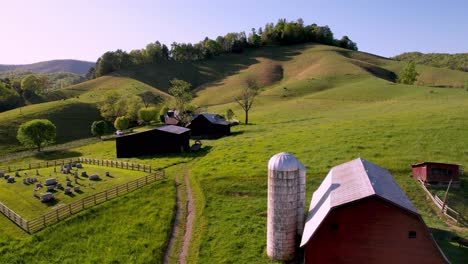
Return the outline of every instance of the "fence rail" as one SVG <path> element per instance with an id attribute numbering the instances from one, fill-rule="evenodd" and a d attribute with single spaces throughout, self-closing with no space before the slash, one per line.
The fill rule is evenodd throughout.
<path id="1" fill-rule="evenodd" d="M 450 219 L 457 223 L 462 221 L 463 219 L 462 215 L 458 212 L 455 210 L 451 208 L 440 199 L 437 195 L 433 196 L 431 192 L 427 189 L 423 182 L 421 180 L 421 185 L 424 190 L 429 196 L 434 203 L 442 212 L 442 213 Z"/>
<path id="2" fill-rule="evenodd" d="M 44 168 L 60 166 L 66 164 L 74 162 L 78 162 L 93 165 L 97 165 L 102 166 L 119 168 L 131 170 L 141 171 L 151 173 L 153 169 L 152 169 L 151 165 L 148 165 L 136 163 L 119 161 L 96 159 L 79 157 L 72 159 L 66 159 L 46 161 L 42 162 L 30 163 L 26 163 L 6 166 L 0 168 L 0 171 L 11 173 L 12 172 L 23 170 L 27 170 Z"/>
<path id="3" fill-rule="evenodd" d="M 149 165 L 142 164 L 136 163 L 119 161 L 107 160 L 96 159 L 79 157 L 77 162 L 86 163 L 84 164 L 98 165 L 102 166 L 120 168 L 124 169 L 141 171 L 151 173 L 153 168 Z"/>
<path id="4" fill-rule="evenodd" d="M 28 233 L 34 233 L 48 226 L 58 222 L 72 215 L 89 208 L 102 203 L 111 199 L 134 191 L 156 181 L 164 178 L 165 174 L 164 170 L 154 170 L 148 165 L 126 162 L 85 158 L 77 158 L 79 159 L 59 160 L 26 164 L 26 168 L 32 169 L 48 167 L 66 164 L 70 162 L 79 162 L 89 164 L 133 170 L 141 171 L 151 173 L 145 176 L 123 184 L 112 187 L 108 189 L 61 206 L 51 211 L 30 220 L 25 219 L 2 203 L 0 201 L 0 212 Z M 13 170 L 5 170 L 10 172 Z M 8 169 L 12 168 L 9 165 Z"/>

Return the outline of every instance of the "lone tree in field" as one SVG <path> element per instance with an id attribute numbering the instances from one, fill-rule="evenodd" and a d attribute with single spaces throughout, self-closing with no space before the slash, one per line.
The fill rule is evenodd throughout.
<path id="1" fill-rule="evenodd" d="M 410 85 L 414 84 L 417 79 L 417 76 L 420 74 L 416 72 L 416 67 L 414 62 L 413 61 L 409 61 L 405 66 L 398 77 L 397 82 Z"/>
<path id="2" fill-rule="evenodd" d="M 17 134 L 17 138 L 23 145 L 28 146 L 32 146 L 37 147 L 37 150 L 40 151 L 42 147 L 50 144 L 54 142 L 56 137 L 56 126 L 50 121 L 46 119 L 35 119 L 22 124 L 19 128 Z"/>
<path id="3" fill-rule="evenodd" d="M 258 94 L 259 88 L 255 80 L 251 79 L 247 79 L 246 84 L 243 88 L 241 94 L 235 98 L 236 102 L 241 106 L 245 113 L 245 124 L 248 124 L 248 114 L 253 104 L 255 98 Z"/>
<path id="4" fill-rule="evenodd" d="M 96 136 L 100 138 L 103 134 L 107 131 L 108 127 L 107 123 L 103 120 L 99 120 L 101 121 L 94 121 L 92 124 L 91 129 L 91 133 Z"/>
<path id="5" fill-rule="evenodd" d="M 176 117 L 180 124 L 184 125 L 188 124 L 191 120 L 191 114 L 189 113 L 190 107 L 190 103 L 193 97 L 191 91 L 191 84 L 182 80 L 174 79 L 170 81 L 171 85 L 168 91 L 170 95 L 174 96 L 174 106 L 177 111 L 178 109 L 178 114 Z"/>

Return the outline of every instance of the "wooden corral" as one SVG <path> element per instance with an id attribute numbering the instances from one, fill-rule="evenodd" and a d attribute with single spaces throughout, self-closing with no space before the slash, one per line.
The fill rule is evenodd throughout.
<path id="1" fill-rule="evenodd" d="M 179 153 L 189 151 L 190 147 L 189 143 L 190 137 L 190 129 L 172 125 L 168 125 L 150 130 L 117 137 L 116 140 L 116 149 L 118 158 L 142 156 L 149 155 L 169 153 Z"/>
<path id="2" fill-rule="evenodd" d="M 421 216 L 388 172 L 384 169 L 360 158 L 335 167 L 331 170 L 313 196 L 302 239 L 301 245 L 304 249 L 304 263 L 446 263 L 447 260 L 433 239 Z"/>
<path id="3" fill-rule="evenodd" d="M 452 187 L 458 187 L 460 183 L 460 177 L 463 173 L 463 166 L 456 164 L 452 164 L 432 162 L 422 162 L 424 163 L 413 164 L 411 165 L 413 178 L 422 182 L 427 186 L 443 186 L 448 184 L 452 179 Z"/>

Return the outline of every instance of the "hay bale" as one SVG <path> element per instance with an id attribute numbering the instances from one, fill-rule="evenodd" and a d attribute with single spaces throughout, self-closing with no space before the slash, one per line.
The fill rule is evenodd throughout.
<path id="1" fill-rule="evenodd" d="M 100 178 L 98 174 L 94 174 L 89 176 L 89 180 L 99 180 Z"/>
<path id="2" fill-rule="evenodd" d="M 45 184 L 46 186 L 53 185 L 57 184 L 57 180 L 54 178 L 48 178 L 47 180 L 46 178 Z"/>

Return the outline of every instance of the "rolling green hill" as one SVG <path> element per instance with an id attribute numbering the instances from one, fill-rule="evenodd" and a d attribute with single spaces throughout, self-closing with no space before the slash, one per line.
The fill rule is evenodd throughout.
<path id="1" fill-rule="evenodd" d="M 88 72 L 89 68 L 94 67 L 95 63 L 91 62 L 75 60 L 49 60 L 51 61 L 46 61 L 29 64 L 17 65 L 12 65 L 0 64 L 0 72 L 18 70 L 35 72 L 36 73 L 50 73 L 65 72 L 69 72 L 81 75 L 84 75 Z"/>
<path id="2" fill-rule="evenodd" d="M 278 152 L 287 151 L 295 155 L 307 168 L 307 208 L 312 194 L 331 167 L 360 156 L 389 170 L 432 230 L 439 245 L 453 263 L 466 263 L 467 250 L 450 242 L 448 238 L 455 233 L 468 236 L 468 229 L 447 224 L 415 181 L 409 177 L 411 172 L 409 164 L 421 161 L 435 161 L 468 164 L 468 139 L 467 135 L 468 113 L 468 90 L 437 88 L 455 86 L 468 80 L 468 73 L 417 65 L 420 86 L 392 83 L 404 63 L 361 52 L 351 51 L 329 46 L 308 44 L 293 46 L 268 47 L 239 54 L 226 55 L 195 63 L 168 63 L 158 65 L 140 66 L 66 88 L 62 95 L 66 100 L 24 107 L 20 116 L 18 109 L 0 114 L 0 132 L 11 127 L 12 134 L 0 135 L 2 147 L 9 146 L 12 151 L 17 145 L 12 144 L 14 126 L 32 117 L 45 115 L 56 116 L 65 141 L 72 139 L 68 132 L 72 128 L 87 134 L 90 126 L 77 125 L 73 118 L 80 118 L 84 124 L 94 118 L 92 112 L 108 91 L 116 89 L 121 93 L 132 94 L 147 91 L 158 91 L 165 96 L 171 78 L 183 79 L 194 84 L 196 93 L 195 104 L 208 107 L 208 111 L 222 113 L 229 108 L 233 109 L 237 118 L 242 119 L 244 113 L 233 101 L 247 78 L 254 79 L 263 88 L 250 113 L 252 124 L 234 127 L 232 136 L 214 140 L 203 140 L 203 153 L 136 158 L 131 160 L 170 170 L 170 177 L 188 172 L 195 201 L 195 222 L 187 263 L 271 263 L 266 256 L 267 164 L 269 158 Z M 64 226 L 74 235 L 87 225 L 74 218 L 29 237 L 19 233 L 11 223 L 1 225 L 0 234 L 9 239 L 0 240 L 0 252 L 7 252 L 13 248 L 19 249 L 17 259 L 30 259 L 38 250 L 33 241 L 40 241 L 40 251 L 56 249 L 56 238 Z M 57 158 L 61 155 L 71 155 L 115 159 L 115 144 L 110 140 L 47 155 L 40 155 L 10 162 L 24 162 L 32 160 Z M 70 237 L 68 243 L 81 244 L 75 248 L 67 246 L 65 255 L 83 256 L 86 260 L 94 260 L 98 254 L 92 244 L 84 244 L 80 237 Z M 132 243 L 151 244 L 152 238 L 147 236 L 135 237 L 137 227 L 149 222 L 131 223 L 129 232 L 119 229 L 119 236 L 131 238 Z M 450 199 L 466 200 L 467 182 L 466 175 L 462 180 L 462 188 Z M 133 211 L 125 212 L 123 202 L 116 200 L 119 219 L 131 218 Z M 90 234 L 88 234 L 101 249 L 108 237 Z M 133 208 L 145 203 L 147 192 L 142 192 L 132 204 Z M 90 111 L 67 112 L 65 107 L 77 107 L 87 105 Z M 103 206 L 92 212 L 97 215 L 108 215 L 109 207 Z M 166 231 L 159 222 L 152 233 L 160 234 Z M 152 261 L 145 255 L 140 259 L 131 259 L 136 262 Z M 51 262 L 63 260 L 60 254 L 54 254 Z M 110 253 L 122 244 L 109 246 Z M 12 256 L 0 254 L 0 261 Z M 111 230 L 113 223 L 108 223 L 107 230 Z M 84 213 L 83 217 L 90 217 L 91 213 Z M 160 255 L 160 247 L 155 252 Z"/>

